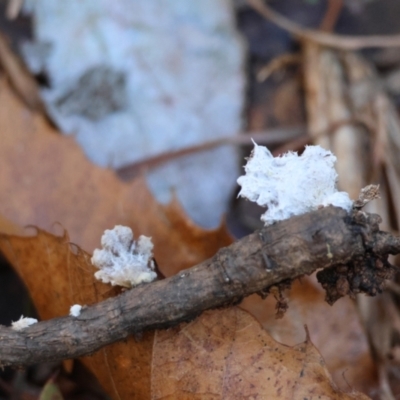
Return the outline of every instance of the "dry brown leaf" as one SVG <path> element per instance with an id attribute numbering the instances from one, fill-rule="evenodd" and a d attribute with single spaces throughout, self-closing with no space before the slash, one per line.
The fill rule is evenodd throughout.
<path id="1" fill-rule="evenodd" d="M 24 281 L 42 319 L 48 319 L 68 314 L 72 304 L 91 305 L 115 294 L 116 290 L 94 279 L 93 275 L 96 270 L 91 264 L 89 255 L 75 246 L 71 246 L 67 234 L 58 237 L 38 229 L 36 236 L 28 237 L 11 236 L 4 234 L 0 234 L 0 250 L 14 267 Z M 93 371 L 105 389 L 116 399 L 144 399 L 149 398 L 150 372 L 150 365 L 152 353 L 153 333 L 146 333 L 141 341 L 137 342 L 131 337 L 124 341 L 109 346 L 97 352 L 92 356 L 83 358 L 84 363 Z"/>
<path id="2" fill-rule="evenodd" d="M 42 115 L 33 113 L 24 106 L 12 92 L 3 78 L 0 82 L 0 213 L 6 218 L 21 226 L 34 225 L 52 232 L 56 224 L 60 223 L 69 233 L 71 241 L 90 252 L 100 244 L 100 238 L 103 232 L 117 224 L 129 225 L 134 231 L 135 235 L 144 234 L 152 237 L 155 244 L 155 255 L 158 263 L 174 270 L 178 270 L 199 262 L 211 256 L 222 246 L 230 244 L 232 240 L 224 226 L 216 230 L 206 231 L 192 224 L 175 201 L 165 207 L 156 202 L 142 179 L 138 179 L 128 184 L 119 180 L 111 170 L 103 169 L 90 163 L 72 138 L 60 135 Z"/>
<path id="3" fill-rule="evenodd" d="M 158 331 L 154 342 L 152 376 L 152 399 L 174 400 L 189 399 L 280 399 L 369 399 L 364 394 L 358 393 L 345 394 L 336 388 L 325 367 L 324 361 L 309 339 L 302 343 L 293 347 L 284 346 L 273 340 L 254 318 L 246 312 L 235 307 L 230 309 L 207 311 L 193 322 L 165 331 Z"/>
<path id="4" fill-rule="evenodd" d="M 3 233 L 11 234 L 16 235 L 24 235 L 24 229 L 5 218 L 0 214 L 0 232 Z"/>
<path id="5" fill-rule="evenodd" d="M 136 235 L 144 234 L 153 238 L 156 259 L 161 270 L 168 275 L 209 258 L 221 247 L 231 243 L 232 239 L 224 227 L 208 232 L 191 223 L 175 201 L 165 207 L 157 203 L 151 195 L 142 178 L 128 184 L 119 181 L 112 171 L 96 167 L 89 162 L 71 137 L 61 136 L 42 115 L 33 113 L 25 107 L 13 93 L 4 79 L 0 79 L 0 211 L 7 219 L 23 226 L 34 225 L 51 231 L 61 224 L 70 235 L 58 238 L 39 230 L 36 237 L 30 238 L 2 237 L 2 249 L 23 278 L 41 317 L 45 319 L 67 314 L 72 303 L 88 304 L 101 300 L 115 293 L 109 287 L 93 282 L 92 269 L 84 252 L 73 253 L 68 245 L 69 240 L 90 251 L 100 246 L 100 238 L 104 230 L 119 224 L 130 226 Z M 151 333 L 136 345 L 134 339 L 111 346 L 92 357 L 85 360 L 105 388 L 116 399 L 145 399 L 150 390 L 143 390 L 149 378 L 148 364 L 151 353 Z M 140 377 L 136 382 L 133 377 L 135 369 L 141 369 Z"/>
<path id="6" fill-rule="evenodd" d="M 325 293 L 314 277 L 304 277 L 294 283 L 289 291 L 284 295 L 288 298 L 289 308 L 282 319 L 275 319 L 276 312 L 275 308 L 276 300 L 271 296 L 264 300 L 255 295 L 245 299 L 241 305 L 242 308 L 250 312 L 276 340 L 287 345 L 293 345 L 305 340 L 306 334 L 304 330 L 304 324 L 308 327 L 311 339 L 324 358 L 328 370 L 336 384 L 342 390 L 346 390 L 350 387 L 365 393 L 371 393 L 377 386 L 376 368 L 369 351 L 368 341 L 354 303 L 350 298 L 342 298 L 332 306 L 328 305 L 325 301 Z"/>
<path id="7" fill-rule="evenodd" d="M 17 55 L 14 54 L 9 45 L 5 36 L 0 31 L 0 64 L 6 72 L 9 79 L 14 88 L 26 105 L 33 110 L 44 110 L 40 96 L 38 85 L 33 77 L 29 72 Z"/>
<path id="8" fill-rule="evenodd" d="M 155 254 L 158 265 L 166 277 L 171 276 L 212 256 L 222 247 L 228 246 L 234 241 L 223 224 L 220 229 L 208 231 L 201 228 L 192 222 L 184 213 L 178 201 L 175 198 L 170 204 L 161 207 L 157 203 L 157 208 L 162 210 L 165 220 L 163 224 L 159 222 L 154 230 L 143 228 L 143 232 L 147 232 L 153 236 L 153 240 L 155 244 Z M 173 249 L 169 248 L 170 244 L 168 242 L 176 244 Z M 159 210 L 156 215 L 161 216 Z"/>

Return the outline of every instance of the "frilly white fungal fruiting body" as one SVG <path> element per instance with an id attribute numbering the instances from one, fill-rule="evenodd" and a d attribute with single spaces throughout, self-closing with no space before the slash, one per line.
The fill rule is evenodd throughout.
<path id="1" fill-rule="evenodd" d="M 260 217 L 266 225 L 317 209 L 322 206 L 332 205 L 350 211 L 353 203 L 346 192 L 339 192 L 336 187 L 337 174 L 334 168 L 336 157 L 329 151 L 319 146 L 307 146 L 301 156 L 293 152 L 289 152 L 279 157 L 274 157 L 267 148 L 254 143 L 254 149 L 245 167 L 245 175 L 240 177 L 237 181 L 241 188 L 239 195 L 255 202 L 259 205 L 269 209 Z"/>
<path id="2" fill-rule="evenodd" d="M 130 288 L 141 283 L 153 281 L 157 276 L 154 270 L 153 253 L 153 244 L 151 238 L 141 235 L 137 241 L 133 240 L 133 231 L 128 227 L 117 225 L 111 230 L 106 230 L 101 239 L 102 249 L 96 249 L 91 260 L 92 264 L 100 269 L 95 274 L 95 278 L 105 283 Z"/>
<path id="3" fill-rule="evenodd" d="M 34 318 L 23 317 L 23 315 L 22 314 L 20 318 L 18 321 L 12 322 L 12 324 L 11 328 L 14 330 L 19 331 L 28 327 L 38 322 L 38 320 Z"/>
<path id="4" fill-rule="evenodd" d="M 80 315 L 82 308 L 82 306 L 78 304 L 76 304 L 70 307 L 70 311 L 69 315 L 74 317 L 78 317 Z"/>

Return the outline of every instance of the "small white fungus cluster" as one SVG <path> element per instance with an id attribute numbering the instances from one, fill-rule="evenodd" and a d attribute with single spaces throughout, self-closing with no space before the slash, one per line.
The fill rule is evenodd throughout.
<path id="1" fill-rule="evenodd" d="M 78 304 L 76 304 L 70 307 L 70 311 L 69 315 L 74 317 L 78 317 L 80 315 L 82 308 L 82 306 Z"/>
<path id="2" fill-rule="evenodd" d="M 144 282 L 152 282 L 157 276 L 154 270 L 154 263 L 152 259 L 153 244 L 151 238 L 141 235 L 136 243 L 133 239 L 133 231 L 128 227 L 118 225 L 111 230 L 106 230 L 101 239 L 101 244 L 104 249 L 96 249 L 91 260 L 92 264 L 100 269 L 95 274 L 95 278 L 103 282 L 125 287 L 130 288 Z"/>
<path id="3" fill-rule="evenodd" d="M 11 328 L 14 330 L 19 331 L 28 327 L 38 322 L 38 320 L 33 318 L 23 317 L 23 315 L 22 314 L 20 318 L 18 321 L 12 322 L 12 324 Z"/>
<path id="4" fill-rule="evenodd" d="M 255 202 L 259 205 L 268 208 L 261 218 L 266 225 L 317 209 L 322 206 L 334 205 L 350 211 L 353 203 L 346 192 L 338 192 L 336 186 L 337 174 L 334 168 L 336 157 L 329 151 L 319 146 L 307 146 L 301 156 L 293 152 L 289 152 L 279 157 L 274 157 L 267 148 L 254 143 L 255 147 L 245 167 L 245 175 L 238 178 L 237 182 L 242 187 L 239 195 Z"/>

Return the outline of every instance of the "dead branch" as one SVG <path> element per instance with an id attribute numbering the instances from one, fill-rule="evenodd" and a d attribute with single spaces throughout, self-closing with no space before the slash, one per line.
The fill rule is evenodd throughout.
<path id="1" fill-rule="evenodd" d="M 142 173 L 178 158 L 226 145 L 234 145 L 239 146 L 252 145 L 253 140 L 258 144 L 269 146 L 284 143 L 272 152 L 274 156 L 279 155 L 285 152 L 300 149 L 310 142 L 310 138 L 305 127 L 301 126 L 296 127 L 278 128 L 265 131 L 251 131 L 233 136 L 208 141 L 200 144 L 166 152 L 151 156 L 128 165 L 117 170 L 119 177 L 128 181 L 133 179 Z M 342 126 L 349 125 L 364 125 L 367 123 L 356 118 L 344 118 L 335 121 L 318 132 L 312 132 L 313 136 L 322 136 L 331 134 Z"/>
<path id="2" fill-rule="evenodd" d="M 326 12 L 319 26 L 322 31 L 328 32 L 332 32 L 334 29 L 336 25 L 340 15 L 343 8 L 343 0 L 328 0 L 328 3 Z"/>
<path id="3" fill-rule="evenodd" d="M 26 366 L 35 363 L 73 358 L 89 354 L 107 345 L 133 334 L 139 334 L 146 330 L 165 328 L 193 319 L 205 310 L 239 303 L 244 297 L 256 292 L 263 296 L 273 289 L 284 287 L 294 279 L 320 268 L 319 277 L 328 294 L 327 298 L 331 302 L 343 295 L 363 292 L 374 294 L 381 291 L 384 281 L 393 275 L 394 269 L 387 261 L 388 254 L 400 253 L 400 239 L 379 230 L 380 216 L 355 210 L 351 215 L 339 208 L 327 207 L 264 228 L 219 251 L 214 257 L 201 263 L 170 278 L 139 286 L 116 297 L 83 309 L 79 317 L 62 317 L 38 323 L 18 332 L 6 327 L 0 327 L 0 363 L 4 366 Z"/>
<path id="4" fill-rule="evenodd" d="M 263 0 L 247 0 L 251 6 L 267 19 L 288 32 L 300 39 L 310 41 L 310 42 L 325 46 L 345 50 L 357 50 L 362 48 L 383 47 L 400 47 L 400 34 L 386 35 L 354 36 L 342 35 L 334 34 L 320 30 L 310 29 L 305 28 L 274 11 L 268 6 L 264 4 Z"/>
<path id="5" fill-rule="evenodd" d="M 302 62 L 302 58 L 301 54 L 293 53 L 286 53 L 279 55 L 270 61 L 263 67 L 258 72 L 256 77 L 258 82 L 262 82 L 266 80 L 275 72 L 281 70 L 286 67 L 293 65 L 297 65 Z"/>
<path id="6" fill-rule="evenodd" d="M 308 137 L 304 126 L 298 126 L 296 127 L 278 128 L 265 131 L 251 131 L 244 133 L 208 141 L 176 150 L 172 150 L 148 157 L 120 168 L 117 171 L 118 175 L 124 179 L 129 180 L 134 178 L 142 172 L 181 157 L 209 150 L 220 146 L 229 145 L 244 146 L 252 145 L 252 140 L 264 145 L 269 146 L 276 144 L 282 143 L 288 140 L 296 139 Z"/>

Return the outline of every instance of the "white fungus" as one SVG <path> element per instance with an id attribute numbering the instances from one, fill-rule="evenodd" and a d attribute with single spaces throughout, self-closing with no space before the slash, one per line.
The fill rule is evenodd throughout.
<path id="1" fill-rule="evenodd" d="M 11 328 L 14 330 L 19 331 L 28 327 L 38 322 L 38 320 L 33 318 L 23 317 L 23 315 L 22 314 L 20 318 L 18 321 L 12 322 L 12 324 Z"/>
<path id="2" fill-rule="evenodd" d="M 152 253 L 153 245 L 151 238 L 141 235 L 136 243 L 133 239 L 133 231 L 128 227 L 117 225 L 111 230 L 105 230 L 101 240 L 102 249 L 96 249 L 93 254 L 91 261 L 93 265 L 100 269 L 95 274 L 95 278 L 103 282 L 125 287 L 130 288 L 141 283 L 153 281 L 157 276 L 154 270 L 153 254 Z"/>
<path id="3" fill-rule="evenodd" d="M 78 317 L 80 315 L 82 308 L 82 306 L 78 304 L 76 304 L 70 307 L 70 311 L 69 315 L 74 317 Z"/>
<path id="4" fill-rule="evenodd" d="M 266 225 L 317 209 L 322 206 L 332 205 L 350 211 L 353 203 L 346 192 L 338 192 L 336 186 L 337 174 L 334 168 L 336 157 L 329 151 L 319 146 L 307 146 L 301 156 L 293 152 L 289 152 L 279 157 L 274 157 L 267 148 L 254 143 L 254 149 L 245 167 L 245 175 L 238 178 L 237 182 L 242 187 L 239 195 L 255 202 L 259 205 L 269 209 L 260 217 Z"/>

